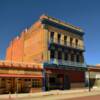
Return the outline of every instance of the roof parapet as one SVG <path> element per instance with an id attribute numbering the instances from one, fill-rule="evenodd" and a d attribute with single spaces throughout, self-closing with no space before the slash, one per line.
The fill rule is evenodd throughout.
<path id="1" fill-rule="evenodd" d="M 20 68 L 22 66 L 24 67 L 22 68 L 27 68 L 28 65 L 28 68 L 37 68 L 42 69 L 43 67 L 44 66 L 40 63 L 34 63 L 36 62 L 32 63 L 20 62 L 14 61 L 0 60 L 0 66 L 2 66 L 4 67 L 3 65 L 7 66 L 6 67 L 10 67 L 8 66 L 13 67 L 15 66 L 16 68 L 16 66 Z"/>

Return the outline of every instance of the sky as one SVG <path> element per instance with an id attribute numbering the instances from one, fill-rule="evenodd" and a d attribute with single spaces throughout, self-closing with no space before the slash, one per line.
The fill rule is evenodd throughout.
<path id="1" fill-rule="evenodd" d="M 42 14 L 46 14 L 53 17 L 57 18 L 64 21 L 80 27 L 84 30 L 85 34 L 84 36 L 85 46 L 85 51 L 84 55 L 86 64 L 92 64 L 94 65 L 100 63 L 100 0 L 0 0 L 0 58 L 1 60 L 5 59 L 6 49 L 8 47 L 9 43 L 13 38 L 21 33 L 26 27 L 30 27 L 35 21 L 37 21 Z"/>

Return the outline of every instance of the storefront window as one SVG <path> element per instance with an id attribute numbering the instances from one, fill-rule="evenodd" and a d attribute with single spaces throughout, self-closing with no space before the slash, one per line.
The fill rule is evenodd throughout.
<path id="1" fill-rule="evenodd" d="M 5 88 L 6 86 L 6 81 L 3 77 L 1 80 L 1 88 Z"/>
<path id="2" fill-rule="evenodd" d="M 39 79 L 33 79 L 32 82 L 32 87 L 35 88 L 41 88 L 42 86 L 42 81 Z"/>

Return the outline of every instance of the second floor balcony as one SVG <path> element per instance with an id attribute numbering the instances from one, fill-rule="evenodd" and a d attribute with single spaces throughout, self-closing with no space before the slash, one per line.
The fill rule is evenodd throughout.
<path id="1" fill-rule="evenodd" d="M 54 44 L 66 47 L 73 48 L 75 49 L 84 50 L 85 47 L 83 45 L 72 43 L 67 41 L 54 39 L 50 39 L 48 43 L 50 44 Z"/>
<path id="2" fill-rule="evenodd" d="M 50 59 L 50 61 L 46 62 L 50 64 L 63 65 L 67 67 L 67 66 L 80 67 L 86 67 L 86 64 L 85 63 L 75 62 L 62 60 L 59 60 L 55 58 L 54 59 Z"/>

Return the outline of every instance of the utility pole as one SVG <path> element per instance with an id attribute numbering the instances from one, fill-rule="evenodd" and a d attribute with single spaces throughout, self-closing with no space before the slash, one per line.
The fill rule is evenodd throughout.
<path id="1" fill-rule="evenodd" d="M 90 80 L 90 70 L 88 70 L 88 83 L 89 93 L 91 91 L 91 87 Z"/>

